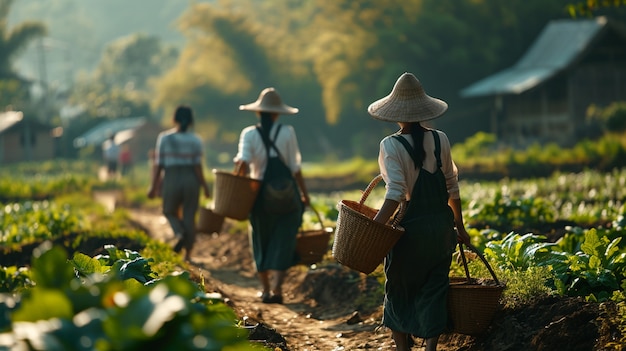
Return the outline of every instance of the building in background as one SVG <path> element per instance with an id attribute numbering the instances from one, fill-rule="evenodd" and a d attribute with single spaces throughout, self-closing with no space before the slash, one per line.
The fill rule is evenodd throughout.
<path id="1" fill-rule="evenodd" d="M 499 140 L 512 145 L 526 146 L 535 142 L 556 142 L 565 146 L 573 144 L 587 133 L 586 118 L 587 110 L 590 106 L 605 107 L 613 102 L 626 100 L 626 30 L 623 23 L 616 23 L 603 17 L 591 19 L 554 20 L 549 23 L 528 50 L 514 66 L 487 77 L 461 90 L 461 96 L 469 98 L 488 98 L 494 100 L 491 118 L 491 131 Z"/>
<path id="2" fill-rule="evenodd" d="M 52 160 L 56 154 L 57 139 L 54 133 L 56 129 L 39 121 L 35 118 L 25 118 L 23 112 L 19 111 L 8 111 L 0 113 L 0 164 L 4 164 L 22 162 Z"/>

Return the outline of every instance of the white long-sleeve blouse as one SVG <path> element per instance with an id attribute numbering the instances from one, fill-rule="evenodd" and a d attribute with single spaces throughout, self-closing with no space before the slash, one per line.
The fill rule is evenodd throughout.
<path id="1" fill-rule="evenodd" d="M 380 143 L 380 149 L 378 161 L 380 170 L 386 185 L 386 194 L 384 198 L 400 202 L 405 199 L 409 201 L 415 182 L 420 174 L 420 168 L 415 169 L 413 160 L 402 144 L 390 135 L 384 138 Z M 456 199 L 460 198 L 458 182 L 458 170 L 452 159 L 450 143 L 446 134 L 441 131 L 436 131 L 439 135 L 441 151 L 442 171 L 446 181 L 447 188 L 450 198 Z M 424 136 L 424 146 L 426 155 L 423 165 L 423 169 L 429 172 L 434 173 L 437 167 L 437 162 L 434 153 L 435 146 L 433 134 L 428 130 Z M 410 134 L 399 134 L 403 137 L 413 146 L 413 140 Z"/>
<path id="2" fill-rule="evenodd" d="M 256 179 L 262 179 L 267 165 L 267 156 L 265 147 L 260 134 L 254 125 L 243 129 L 240 135 L 238 147 L 238 152 L 234 159 L 235 162 L 244 161 L 250 165 L 250 177 Z M 283 160 L 293 173 L 300 171 L 301 167 L 301 156 L 294 128 L 292 126 L 283 124 L 276 138 L 275 137 L 276 130 L 278 123 L 274 123 L 270 131 L 270 139 L 274 140 L 274 143 L 279 150 Z M 276 156 L 276 152 L 272 147 L 270 150 L 270 156 Z"/>

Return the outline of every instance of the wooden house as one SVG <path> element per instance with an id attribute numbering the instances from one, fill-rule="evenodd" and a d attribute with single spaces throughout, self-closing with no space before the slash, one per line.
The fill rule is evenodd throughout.
<path id="1" fill-rule="evenodd" d="M 53 127 L 47 125 L 40 122 L 33 118 L 25 118 L 23 113 L 19 111 L 7 111 L 0 114 L 0 164 L 4 164 L 27 161 L 40 161 L 53 159 L 55 157 L 56 143 L 56 139 L 53 134 Z"/>
<path id="2" fill-rule="evenodd" d="M 604 17 L 591 19 L 575 19 L 557 20 L 549 22 L 525 54 L 511 67 L 487 77 L 461 90 L 461 96 L 469 98 L 486 98 L 494 100 L 490 118 L 491 132 L 497 135 L 499 140 L 510 144 L 527 145 L 533 142 L 556 142 L 562 145 L 570 145 L 586 135 L 586 117 L 589 106 L 605 107 L 614 101 L 626 101 L 626 31 L 623 24 L 613 22 Z"/>

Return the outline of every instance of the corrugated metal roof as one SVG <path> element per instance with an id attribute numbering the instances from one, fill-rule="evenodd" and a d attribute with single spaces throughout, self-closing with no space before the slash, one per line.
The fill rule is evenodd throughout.
<path id="1" fill-rule="evenodd" d="M 111 134 L 115 134 L 115 141 L 118 145 L 130 136 L 127 135 L 132 135 L 135 129 L 141 126 L 147 122 L 146 117 L 132 117 L 130 118 L 120 118 L 113 120 L 102 122 L 82 135 L 74 139 L 74 146 L 79 148 L 91 145 L 101 145 Z"/>
<path id="2" fill-rule="evenodd" d="M 607 23 L 606 17 L 599 17 L 594 19 L 576 20 L 556 20 L 549 23 L 521 59 L 512 67 L 485 78 L 461 90 L 461 97 L 473 97 L 503 94 L 518 94 L 535 87 L 569 66 L 587 48 L 589 44 Z"/>

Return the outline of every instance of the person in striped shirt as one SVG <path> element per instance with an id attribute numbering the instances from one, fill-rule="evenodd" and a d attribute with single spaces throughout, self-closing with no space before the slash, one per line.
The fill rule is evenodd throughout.
<path id="1" fill-rule="evenodd" d="M 187 106 L 179 106 L 175 111 L 173 119 L 175 127 L 160 133 L 157 138 L 155 153 L 155 166 L 151 184 L 148 194 L 149 198 L 157 197 L 161 188 L 162 204 L 162 211 L 178 240 L 174 248 L 175 252 L 181 252 L 185 248 L 185 259 L 190 260 L 195 238 L 195 216 L 199 206 L 200 187 L 204 192 L 205 197 L 210 197 L 210 191 L 204 176 L 202 167 L 203 149 L 203 144 L 200 138 L 189 129 L 193 124 L 193 110 Z"/>

